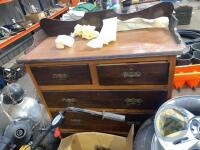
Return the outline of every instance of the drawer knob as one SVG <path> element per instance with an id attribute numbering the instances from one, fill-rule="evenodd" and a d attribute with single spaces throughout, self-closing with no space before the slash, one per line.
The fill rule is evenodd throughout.
<path id="1" fill-rule="evenodd" d="M 69 78 L 69 75 L 67 74 L 63 74 L 59 73 L 61 74 L 52 74 L 52 79 L 59 80 L 65 80 Z"/>
<path id="2" fill-rule="evenodd" d="M 125 101 L 127 106 L 135 105 L 139 106 L 143 104 L 143 100 L 140 98 L 127 98 L 123 101 Z"/>
<path id="3" fill-rule="evenodd" d="M 76 99 L 74 98 L 62 98 L 61 100 L 66 103 L 68 104 L 66 105 L 71 105 L 76 103 Z"/>
<path id="4" fill-rule="evenodd" d="M 123 72 L 123 77 L 126 78 L 138 78 L 142 76 L 142 73 L 138 71 L 130 71 L 126 72 Z"/>

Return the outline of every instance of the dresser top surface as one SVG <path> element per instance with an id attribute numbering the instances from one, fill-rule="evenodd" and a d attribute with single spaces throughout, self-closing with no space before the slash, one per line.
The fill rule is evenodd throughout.
<path id="1" fill-rule="evenodd" d="M 175 55 L 180 54 L 185 47 L 183 43 L 177 45 L 171 34 L 168 30 L 162 29 L 141 29 L 139 30 L 135 30 L 123 32 L 117 32 L 117 41 L 109 43 L 108 45 L 104 45 L 104 47 L 100 49 L 93 49 L 85 45 L 90 41 L 88 40 L 80 39 L 76 39 L 74 44 L 72 48 L 56 49 L 55 44 L 55 37 L 49 37 L 47 38 L 35 48 L 27 54 L 22 56 L 17 62 L 24 63 L 49 62 L 64 61 L 72 61 L 91 60 L 104 59 L 127 58 L 143 57 L 160 56 Z"/>

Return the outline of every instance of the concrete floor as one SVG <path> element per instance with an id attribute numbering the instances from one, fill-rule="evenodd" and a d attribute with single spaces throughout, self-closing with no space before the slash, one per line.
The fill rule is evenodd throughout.
<path id="1" fill-rule="evenodd" d="M 200 29 L 200 2 L 197 2 L 193 0 L 188 1 L 190 2 L 185 2 L 188 4 L 194 7 L 193 16 L 192 14 L 191 24 L 186 26 L 180 26 L 177 28 L 192 29 Z M 26 75 L 17 81 L 25 90 L 26 94 L 29 96 L 35 97 L 37 96 L 36 91 L 32 82 L 30 79 L 30 78 L 26 73 Z M 188 88 L 183 88 L 185 89 L 181 89 L 181 91 L 173 90 L 173 97 L 177 96 L 186 95 L 200 95 L 200 88 L 197 88 L 194 92 L 193 90 Z M 5 65 L 7 67 L 8 67 L 14 63 L 19 56 L 15 58 L 12 61 Z"/>

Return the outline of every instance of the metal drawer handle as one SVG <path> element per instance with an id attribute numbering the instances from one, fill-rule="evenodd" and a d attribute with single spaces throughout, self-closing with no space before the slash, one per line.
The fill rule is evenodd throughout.
<path id="1" fill-rule="evenodd" d="M 52 79 L 59 80 L 65 80 L 69 78 L 69 75 L 64 73 L 63 74 L 59 73 L 61 74 L 52 74 Z"/>
<path id="2" fill-rule="evenodd" d="M 143 104 L 143 100 L 140 98 L 127 98 L 123 101 L 125 101 L 127 106 L 134 105 L 135 105 L 139 106 Z"/>
<path id="3" fill-rule="evenodd" d="M 76 99 L 74 98 L 63 98 L 61 99 L 63 103 L 64 102 L 68 104 L 66 105 L 71 105 L 75 103 L 76 103 Z"/>
<path id="4" fill-rule="evenodd" d="M 81 124 L 81 120 L 79 119 L 70 119 L 69 121 L 74 124 L 78 124 L 77 125 Z"/>
<path id="5" fill-rule="evenodd" d="M 131 71 L 127 72 L 123 72 L 123 77 L 126 78 L 138 78 L 142 76 L 142 73 L 138 71 Z"/>

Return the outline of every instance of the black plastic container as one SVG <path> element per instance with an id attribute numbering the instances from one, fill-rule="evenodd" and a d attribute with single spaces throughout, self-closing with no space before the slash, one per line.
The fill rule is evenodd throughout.
<path id="1" fill-rule="evenodd" d="M 192 64 L 192 55 L 188 53 L 184 53 L 186 54 L 183 54 L 179 56 L 177 56 L 176 65 L 179 66 L 188 65 Z"/>
<path id="2" fill-rule="evenodd" d="M 195 64 L 200 64 L 200 51 L 195 51 L 193 54 L 192 63 Z"/>
<path id="3" fill-rule="evenodd" d="M 190 24 L 190 22 L 191 20 L 193 7 L 189 6 L 179 6 L 179 7 L 175 9 L 176 14 L 175 15 L 178 20 L 178 25 L 186 25 Z"/>
<path id="4" fill-rule="evenodd" d="M 195 43 L 191 45 L 191 49 L 193 52 L 196 51 L 200 51 L 200 43 Z"/>

